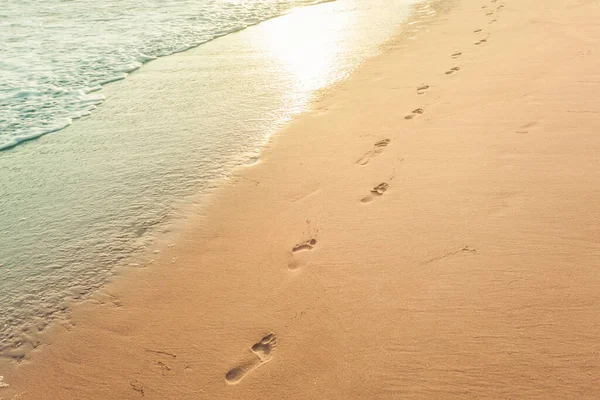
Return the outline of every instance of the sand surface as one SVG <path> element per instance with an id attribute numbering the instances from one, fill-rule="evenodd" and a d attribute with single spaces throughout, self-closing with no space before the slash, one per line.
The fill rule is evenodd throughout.
<path id="1" fill-rule="evenodd" d="M 600 8 L 595 0 L 453 0 L 433 4 L 439 12 L 434 19 L 420 21 L 413 38 L 402 35 L 386 45 L 385 53 L 367 63 L 348 80 L 325 92 L 312 109 L 274 136 L 256 164 L 237 171 L 235 178 L 210 198 L 210 204 L 189 221 L 146 269 L 130 272 L 97 296 L 97 301 L 75 307 L 72 323 L 64 326 L 54 340 L 4 377 L 10 386 L 0 397 L 27 399 L 430 399 L 477 398 L 596 399 L 600 397 L 600 28 Z"/>

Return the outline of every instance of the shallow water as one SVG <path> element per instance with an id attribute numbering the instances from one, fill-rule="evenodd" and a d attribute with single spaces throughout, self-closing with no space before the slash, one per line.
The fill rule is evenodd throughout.
<path id="1" fill-rule="evenodd" d="M 178 206 L 190 196 L 209 192 L 216 180 L 230 175 L 233 168 L 255 158 L 267 138 L 284 123 L 305 109 L 317 91 L 345 77 L 364 60 L 378 52 L 378 46 L 390 36 L 408 16 L 411 0 L 339 0 L 309 7 L 305 7 L 237 33 L 224 36 L 191 50 L 152 61 L 126 79 L 107 86 L 98 93 L 107 98 L 91 116 L 82 118 L 66 129 L 20 145 L 0 153 L 0 353 L 18 358 L 35 341 L 34 334 L 67 307 L 69 301 L 79 299 L 107 281 L 121 263 L 135 252 L 144 249 L 177 213 Z M 56 27 L 69 22 L 58 17 Z M 171 50 L 180 42 L 174 39 L 170 42 Z M 241 7 L 242 1 L 226 2 Z M 125 19 L 133 10 L 128 8 Z"/>
<path id="2" fill-rule="evenodd" d="M 95 2 L 84 0 L 63 1 L 59 0 L 7 0 L 0 11 L 0 42 L 2 46 L 2 58 L 0 64 L 0 150 L 67 126 L 76 118 L 88 115 L 105 97 L 94 92 L 103 84 L 120 79 L 150 60 L 182 51 L 289 11 L 294 6 L 318 3 L 325 0 L 196 0 L 170 1 L 148 0 L 110 0 Z"/>

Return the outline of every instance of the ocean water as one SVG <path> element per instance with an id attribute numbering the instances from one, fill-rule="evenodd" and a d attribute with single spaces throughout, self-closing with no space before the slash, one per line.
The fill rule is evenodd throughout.
<path id="1" fill-rule="evenodd" d="M 330 2 L 259 0 L 111 0 L 100 2 L 88 0 L 7 0 L 0 11 L 0 145 L 6 148 L 0 152 L 0 355 L 19 360 L 37 343 L 36 335 L 54 319 L 68 315 L 68 303 L 83 299 L 110 279 L 119 265 L 138 266 L 134 256 L 152 250 L 152 242 L 168 228 L 171 221 L 185 217 L 183 205 L 201 200 L 222 179 L 236 180 L 233 168 L 254 161 L 271 134 L 306 108 L 317 91 L 349 75 L 361 62 L 379 52 L 379 46 L 401 27 L 418 32 L 418 24 L 401 25 L 409 16 L 414 0 L 339 0 Z M 431 15 L 436 11 L 421 3 L 418 12 Z M 67 128 L 27 141 L 23 141 L 69 124 Z M 105 82 L 120 80 L 102 87 Z"/>
<path id="2" fill-rule="evenodd" d="M 89 115 L 104 98 L 102 94 L 95 93 L 103 84 L 120 79 L 150 60 L 182 51 L 289 11 L 294 6 L 318 3 L 314 0 L 186 0 L 171 1 L 151 0 L 107 0 L 103 1 L 75 0 L 70 1 L 6 0 L 0 10 L 0 42 L 2 46 L 2 57 L 0 61 L 0 150 L 65 127 L 74 119 Z"/>

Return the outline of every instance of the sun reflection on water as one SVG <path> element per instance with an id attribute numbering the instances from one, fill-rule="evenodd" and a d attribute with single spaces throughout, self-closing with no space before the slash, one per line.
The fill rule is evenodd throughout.
<path id="1" fill-rule="evenodd" d="M 300 92 L 303 96 L 307 96 L 309 91 L 313 91 L 329 85 L 342 77 L 346 73 L 348 60 L 344 60 L 343 54 L 350 43 L 349 37 L 352 24 L 353 13 L 347 12 L 336 12 L 334 3 L 318 6 L 320 12 L 306 8 L 297 9 L 285 17 L 273 20 L 263 26 L 260 37 L 263 48 L 267 50 L 266 56 L 271 68 L 277 68 L 287 72 L 291 77 L 294 92 Z"/>

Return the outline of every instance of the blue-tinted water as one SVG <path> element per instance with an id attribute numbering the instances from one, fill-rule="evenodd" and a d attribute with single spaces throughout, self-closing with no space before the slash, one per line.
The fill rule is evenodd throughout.
<path id="1" fill-rule="evenodd" d="M 0 62 L 0 149 L 16 145 L 20 142 L 67 126 L 72 120 L 89 114 L 104 99 L 103 95 L 94 93 L 102 84 L 123 78 L 149 60 L 185 50 L 226 34 L 289 11 L 292 7 L 320 2 L 313 0 L 185 0 L 173 1 L 151 0 L 109 0 L 101 1 L 79 0 L 66 1 L 58 0 L 5 0 L 0 11 L 0 42 L 2 46 Z"/>

